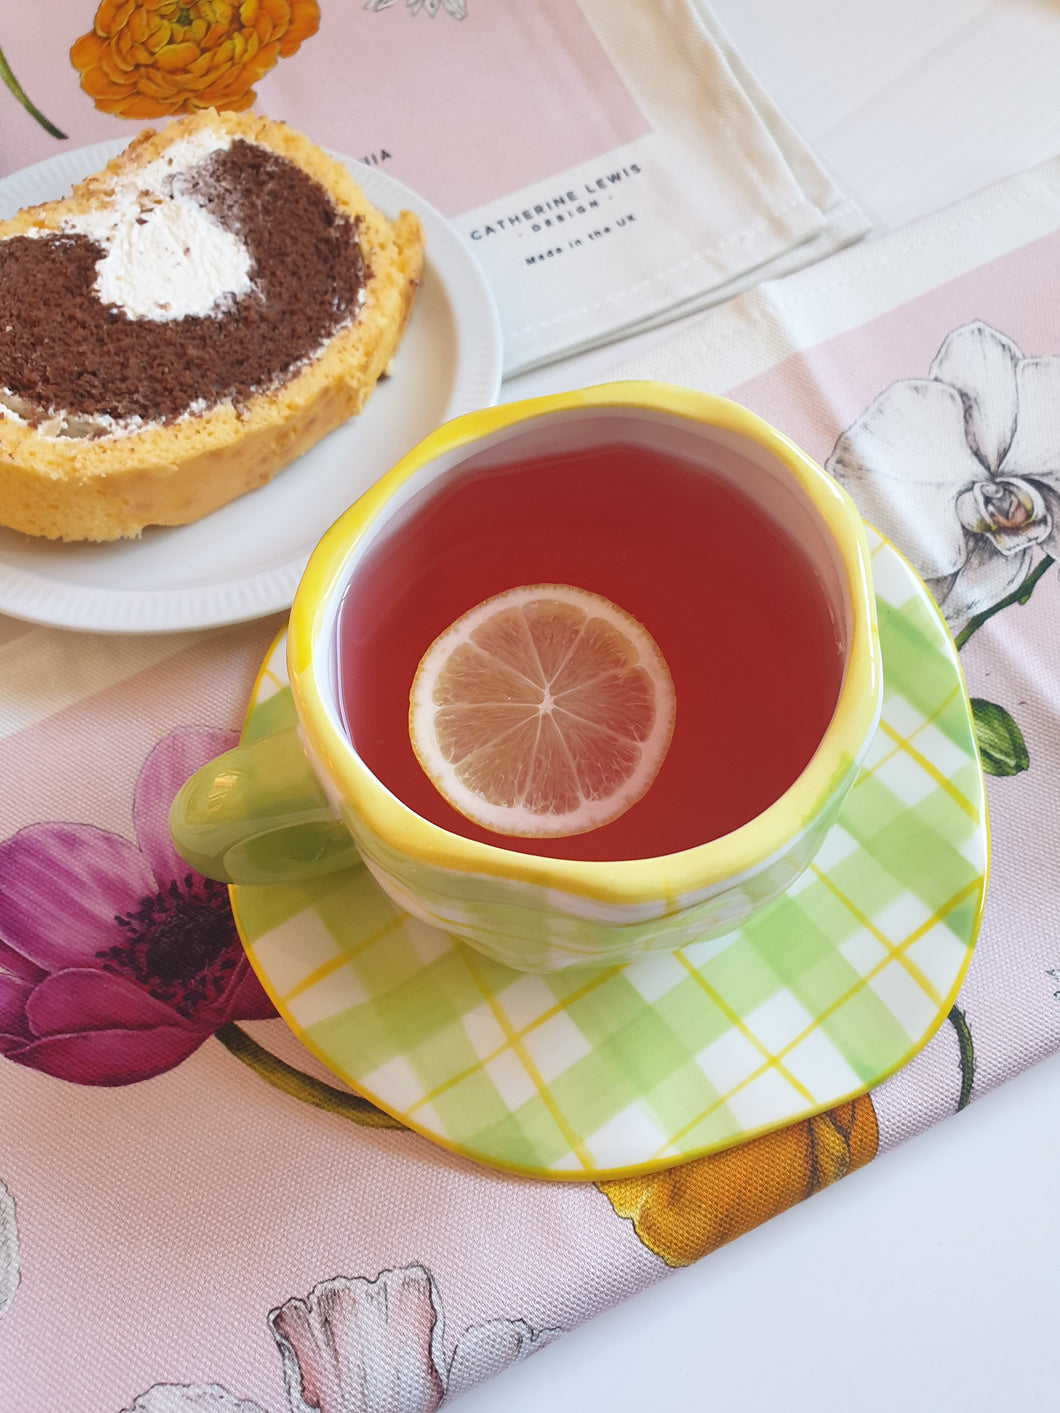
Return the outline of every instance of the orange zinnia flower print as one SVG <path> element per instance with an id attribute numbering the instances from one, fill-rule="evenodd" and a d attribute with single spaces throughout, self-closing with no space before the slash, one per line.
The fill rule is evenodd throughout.
<path id="1" fill-rule="evenodd" d="M 135 119 L 192 113 L 205 108 L 244 110 L 256 100 L 253 86 L 283 57 L 291 56 L 318 29 L 320 16 L 318 0 L 244 0 L 239 5 L 225 0 L 101 0 L 91 32 L 77 39 L 70 52 L 71 61 L 80 74 L 81 86 L 101 111 Z"/>
<path id="2" fill-rule="evenodd" d="M 652 1174 L 598 1182 L 618 1215 L 631 1220 L 640 1240 L 671 1266 L 688 1265 L 869 1162 L 877 1152 L 879 1134 L 871 1098 L 866 1095 L 832 1110 L 722 1152 Z"/>

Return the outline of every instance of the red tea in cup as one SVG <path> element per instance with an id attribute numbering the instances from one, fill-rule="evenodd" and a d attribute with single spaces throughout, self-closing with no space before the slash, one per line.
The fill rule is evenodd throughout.
<path id="1" fill-rule="evenodd" d="M 297 723 L 250 741 L 203 767 L 176 798 L 170 821 L 180 852 L 213 877 L 240 882 L 305 881 L 362 862 L 396 907 L 521 971 L 614 965 L 733 931 L 789 887 L 805 872 L 835 821 L 876 738 L 883 684 L 867 535 L 849 496 L 783 435 L 734 402 L 666 384 L 622 382 L 484 409 L 443 425 L 417 445 L 334 523 L 312 553 L 290 611 L 286 660 Z M 465 817 L 474 813 L 503 827 L 491 834 Z M 621 742 L 644 743 L 635 759 Z"/>
<path id="2" fill-rule="evenodd" d="M 337 631 L 339 694 L 345 726 L 358 753 L 376 778 L 418 815 L 462 836 L 525 853 L 594 861 L 650 858 L 694 847 L 738 829 L 778 799 L 805 769 L 832 718 L 842 681 L 845 649 L 827 592 L 811 559 L 788 530 L 739 488 L 740 453 L 726 449 L 725 475 L 644 445 L 615 444 L 550 451 L 500 465 L 481 455 L 408 502 L 356 567 L 343 600 Z M 559 838 L 515 838 L 481 828 L 449 805 L 421 768 L 408 737 L 409 690 L 421 659 L 436 637 L 475 604 L 518 585 L 569 584 L 606 597 L 644 625 L 666 659 L 676 693 L 676 721 L 668 752 L 648 791 L 619 818 L 587 833 Z"/>

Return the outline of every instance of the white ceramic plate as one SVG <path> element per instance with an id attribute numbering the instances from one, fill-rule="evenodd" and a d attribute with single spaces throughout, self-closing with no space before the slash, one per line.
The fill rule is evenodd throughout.
<path id="1" fill-rule="evenodd" d="M 427 236 L 424 278 L 392 377 L 379 385 L 363 413 L 335 431 L 269 483 L 189 527 L 147 529 L 140 540 L 103 545 L 52 543 L 0 528 L 0 612 L 55 626 L 108 632 L 171 631 L 243 621 L 288 607 L 311 548 L 337 516 L 421 438 L 445 420 L 495 402 L 503 366 L 500 325 L 490 291 L 473 256 L 442 216 L 401 183 L 377 170 L 340 157 L 373 203 L 392 216 L 405 207 L 419 213 Z M 66 152 L 0 180 L 0 220 L 25 206 L 63 196 L 74 182 L 97 170 L 126 145 L 119 140 Z"/>

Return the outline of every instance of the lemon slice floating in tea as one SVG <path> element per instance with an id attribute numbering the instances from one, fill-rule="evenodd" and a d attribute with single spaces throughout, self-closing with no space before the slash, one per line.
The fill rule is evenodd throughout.
<path id="1" fill-rule="evenodd" d="M 410 738 L 418 761 L 437 790 L 460 814 L 497 833 L 525 837 L 564 836 L 586 832 L 618 818 L 650 788 L 669 748 L 675 716 L 675 691 L 666 662 L 648 631 L 627 612 L 600 595 L 568 585 L 542 584 L 513 588 L 481 602 L 458 619 L 437 638 L 419 663 L 410 694 Z"/>

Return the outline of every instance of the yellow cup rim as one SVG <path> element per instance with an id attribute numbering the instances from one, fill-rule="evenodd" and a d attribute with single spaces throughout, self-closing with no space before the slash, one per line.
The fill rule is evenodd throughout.
<path id="1" fill-rule="evenodd" d="M 867 749 L 877 722 L 882 696 L 882 669 L 868 546 L 860 516 L 847 493 L 797 446 L 761 418 L 730 399 L 662 383 L 628 380 L 489 407 L 446 422 L 421 441 L 338 518 L 314 549 L 298 587 L 291 610 L 287 649 L 289 676 L 298 716 L 314 755 L 331 774 L 338 793 L 367 831 L 415 864 L 475 875 L 507 878 L 620 907 L 692 893 L 750 874 L 783 852 L 822 808 Z M 328 622 L 327 608 L 345 585 L 351 558 L 398 488 L 437 457 L 472 446 L 485 436 L 559 412 L 608 408 L 653 411 L 739 435 L 769 451 L 793 474 L 839 549 L 851 606 L 851 626 L 846 667 L 835 711 L 814 756 L 791 786 L 759 815 L 728 834 L 680 852 L 643 859 L 601 862 L 541 857 L 468 839 L 416 815 L 372 775 L 330 714 L 319 693 L 312 661 Z"/>

